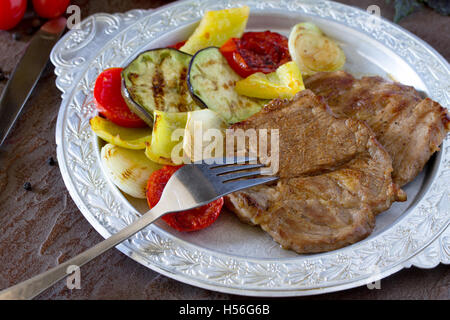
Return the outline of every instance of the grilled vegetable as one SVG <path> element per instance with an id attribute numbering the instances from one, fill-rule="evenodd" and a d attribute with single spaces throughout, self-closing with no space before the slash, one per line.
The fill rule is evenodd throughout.
<path id="1" fill-rule="evenodd" d="M 214 11 L 209 11 L 205 13 L 199 25 L 183 47 L 179 48 L 182 51 L 190 54 L 194 54 L 200 50 L 212 46 L 222 46 L 229 38 L 240 38 L 245 30 L 250 10 L 248 6 L 243 7 Z"/>
<path id="2" fill-rule="evenodd" d="M 200 109 L 192 99 L 187 88 L 186 79 L 191 56 L 187 54 L 172 48 L 166 48 L 147 51 L 141 54 L 125 68 L 122 73 L 123 82 L 122 85 L 122 93 L 131 110 L 137 114 L 151 126 L 153 122 L 153 112 L 157 110 L 165 112 L 185 112 Z"/>
<path id="3" fill-rule="evenodd" d="M 224 157 L 223 151 L 225 132 L 228 126 L 218 114 L 209 109 L 204 109 L 196 111 L 189 112 L 185 129 L 183 144 L 183 149 L 187 157 L 188 157 L 194 162 L 206 159 Z"/>
<path id="4" fill-rule="evenodd" d="M 145 149 L 146 143 L 151 141 L 151 136 L 152 130 L 149 128 L 128 128 L 119 126 L 108 120 L 98 116 L 90 119 L 90 123 L 91 127 L 95 134 L 107 142 L 124 148 L 137 150 L 141 149 Z"/>
<path id="5" fill-rule="evenodd" d="M 238 74 L 233 71 L 217 47 L 211 47 L 199 51 L 192 59 L 189 70 L 188 79 L 188 83 L 190 91 L 193 97 L 199 104 L 212 110 L 219 114 L 227 123 L 233 123 L 241 121 L 260 111 L 266 100 L 255 99 L 239 95 L 235 90 L 236 82 L 242 79 Z"/>
<path id="6" fill-rule="evenodd" d="M 146 186 L 148 179 L 153 172 L 160 169 L 161 166 L 149 160 L 145 155 L 143 151 L 125 149 L 111 144 L 106 144 L 101 151 L 101 157 L 102 163 L 107 173 L 115 185 L 124 192 L 136 198 L 142 199 L 146 199 Z"/>
<path id="7" fill-rule="evenodd" d="M 298 92 L 305 89 L 303 82 L 302 76 L 298 67 L 295 62 L 289 62 L 277 68 L 276 72 L 267 74 L 259 73 L 253 74 L 245 79 L 241 80 L 236 83 L 236 90 L 239 94 L 251 97 L 266 99 L 284 98 L 289 99 L 293 97 Z"/>
<path id="8" fill-rule="evenodd" d="M 326 71 L 335 71 L 341 69 L 345 63 L 346 58 L 344 53 L 337 43 L 328 37 L 314 24 L 306 22 L 304 23 L 297 24 L 292 30 L 289 37 L 289 50 L 292 58 L 297 64 L 300 70 L 303 75 L 311 75 L 317 72 Z"/>
<path id="9" fill-rule="evenodd" d="M 291 61 L 288 46 L 288 39 L 281 34 L 269 31 L 263 32 L 245 32 L 241 38 L 231 38 L 219 49 L 233 70 L 241 76 L 245 78 L 257 72 L 268 73 L 275 72 L 278 67 L 285 63 Z"/>
<path id="10" fill-rule="evenodd" d="M 121 76 L 122 68 L 111 68 L 106 70 L 105 70 L 97 77 L 94 88 L 94 97 L 97 110 L 108 119 L 120 126 L 133 128 L 140 127 L 147 127 L 146 123 L 137 115 L 131 111 L 126 102 L 123 98 L 121 92 L 121 86 L 122 80 Z"/>
<path id="11" fill-rule="evenodd" d="M 172 165 L 179 164 L 183 161 L 176 163 L 175 159 L 172 156 L 172 151 L 177 145 L 180 146 L 179 153 L 182 151 L 182 141 L 187 119 L 187 113 L 168 113 L 160 111 L 155 111 L 155 116 L 154 120 L 152 138 L 145 151 L 145 155 L 151 160 L 158 163 Z M 181 153 L 180 158 L 183 156 Z"/>

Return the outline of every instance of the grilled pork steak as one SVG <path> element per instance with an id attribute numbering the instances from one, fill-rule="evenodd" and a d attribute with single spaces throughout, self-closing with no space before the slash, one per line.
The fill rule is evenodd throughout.
<path id="1" fill-rule="evenodd" d="M 316 74 L 306 79 L 305 85 L 317 95 L 322 96 L 335 114 L 366 121 L 375 133 L 378 140 L 385 148 L 392 158 L 394 171 L 393 176 L 394 182 L 401 186 L 411 181 L 417 176 L 434 152 L 438 151 L 442 142 L 450 128 L 450 120 L 446 109 L 430 99 L 422 99 L 419 94 L 414 88 L 397 83 L 390 82 L 380 77 L 365 77 L 356 80 L 352 75 L 342 71 L 328 73 L 324 72 Z"/>
<path id="2" fill-rule="evenodd" d="M 244 221 L 260 226 L 285 248 L 292 249 L 299 253 L 309 253 L 333 250 L 356 242 L 368 236 L 373 229 L 376 214 L 389 208 L 395 200 L 405 200 L 406 196 L 391 180 L 392 164 L 390 156 L 378 142 L 373 132 L 364 122 L 353 119 L 340 119 L 335 116 L 323 101 L 309 90 L 305 90 L 296 95 L 291 101 L 274 100 L 260 112 L 245 121 L 233 125 L 233 129 L 278 129 L 280 138 L 279 149 L 280 161 L 278 174 L 280 178 L 276 185 L 256 187 L 229 195 L 226 199 L 227 206 Z"/>

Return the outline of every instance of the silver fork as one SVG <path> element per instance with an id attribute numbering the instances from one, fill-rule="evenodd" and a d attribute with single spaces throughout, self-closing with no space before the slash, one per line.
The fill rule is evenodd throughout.
<path id="1" fill-rule="evenodd" d="M 202 206 L 230 193 L 277 180 L 279 178 L 272 176 L 262 176 L 264 164 L 254 163 L 256 159 L 244 158 L 226 158 L 213 164 L 188 164 L 179 169 L 168 182 L 158 204 L 131 224 L 93 247 L 71 259 L 47 271 L 32 278 L 0 292 L 0 299 L 31 299 L 60 280 L 66 277 L 68 268 L 72 266 L 80 267 L 106 251 L 127 239 L 168 213 L 178 212 Z"/>

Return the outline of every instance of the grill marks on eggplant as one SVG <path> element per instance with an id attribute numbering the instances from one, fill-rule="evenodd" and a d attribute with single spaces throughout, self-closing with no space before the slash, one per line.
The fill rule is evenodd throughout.
<path id="1" fill-rule="evenodd" d="M 167 48 L 147 51 L 142 53 L 124 69 L 123 74 L 124 83 L 123 90 L 123 94 L 131 110 L 138 114 L 143 110 L 152 118 L 155 110 L 166 112 L 185 112 L 200 109 L 200 107 L 195 103 L 190 94 L 187 85 L 187 77 L 189 64 L 192 56 L 175 49 Z"/>
<path id="2" fill-rule="evenodd" d="M 187 84 L 187 78 L 188 68 L 183 68 L 180 74 L 180 82 L 181 82 L 179 87 L 180 91 L 180 101 L 178 105 L 178 110 L 181 112 L 185 112 L 190 111 L 186 108 L 187 102 L 187 96 L 191 99 Z"/>
<path id="3" fill-rule="evenodd" d="M 164 75 L 161 71 L 161 64 L 157 66 L 156 66 L 154 75 L 152 79 L 152 84 L 151 88 L 153 93 L 153 97 L 156 111 L 157 110 L 161 110 L 161 106 L 162 108 L 164 104 L 164 89 L 165 85 L 164 80 Z"/>
<path id="4" fill-rule="evenodd" d="M 186 112 L 191 110 L 187 107 L 192 101 L 187 86 L 187 76 L 188 68 L 184 66 L 181 70 L 179 74 L 179 78 L 174 85 L 175 86 L 170 86 L 170 83 L 167 85 L 162 71 L 164 63 L 170 57 L 166 57 L 155 69 L 155 74 L 153 77 L 152 82 L 153 98 L 155 102 L 155 110 L 165 111 L 164 108 L 165 98 L 170 94 L 174 87 L 178 89 L 178 102 L 176 105 L 178 112 Z"/>

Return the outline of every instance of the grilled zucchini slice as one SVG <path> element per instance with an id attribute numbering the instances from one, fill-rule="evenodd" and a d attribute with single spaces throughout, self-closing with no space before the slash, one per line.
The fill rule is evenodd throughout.
<path id="1" fill-rule="evenodd" d="M 266 104 L 267 100 L 252 98 L 240 95 L 235 91 L 236 82 L 242 79 L 230 66 L 217 47 L 209 47 L 200 51 L 192 58 L 189 69 L 188 78 L 189 89 L 195 101 L 201 105 L 214 111 L 224 119 L 227 123 L 232 124 L 246 119 L 261 110 L 262 106 Z"/>
<path id="2" fill-rule="evenodd" d="M 166 112 L 185 112 L 199 109 L 198 105 L 194 102 L 189 93 L 187 86 L 186 79 L 190 61 L 192 56 L 175 49 L 168 48 L 147 51 L 142 53 L 127 66 L 122 72 L 122 93 L 130 109 L 142 118 L 148 125 L 152 126 L 153 122 L 153 112 L 156 110 Z"/>

